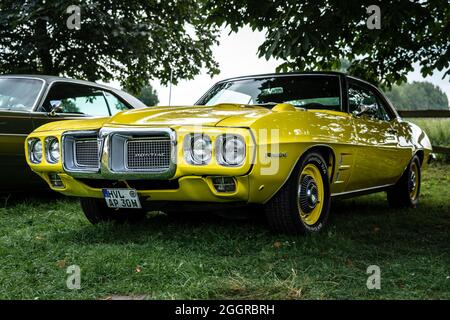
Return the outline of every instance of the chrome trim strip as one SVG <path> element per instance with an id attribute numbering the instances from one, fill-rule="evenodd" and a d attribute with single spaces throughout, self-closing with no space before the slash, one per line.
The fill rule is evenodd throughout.
<path id="1" fill-rule="evenodd" d="M 27 134 L 12 134 L 4 133 L 0 133 L 1 136 L 15 136 L 26 137 L 29 135 Z"/>
<path id="2" fill-rule="evenodd" d="M 356 193 L 366 192 L 368 191 L 380 189 L 387 188 L 392 186 L 396 184 L 387 184 L 385 185 L 377 186 L 368 188 L 360 189 L 349 191 L 344 192 L 336 193 L 331 194 L 331 197 L 342 196 L 351 194 Z"/>

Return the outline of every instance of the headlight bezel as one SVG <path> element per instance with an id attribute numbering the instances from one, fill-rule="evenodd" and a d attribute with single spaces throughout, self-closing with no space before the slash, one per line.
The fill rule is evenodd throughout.
<path id="1" fill-rule="evenodd" d="M 42 141 L 38 138 L 30 138 L 28 141 L 28 157 L 30 162 L 34 164 L 39 164 L 42 162 L 44 154 L 44 150 Z M 39 158 L 36 154 L 36 150 L 35 149 L 38 144 L 40 145 L 40 156 Z"/>
<path id="2" fill-rule="evenodd" d="M 223 166 L 230 167 L 240 167 L 245 163 L 247 155 L 247 145 L 244 137 L 238 134 L 223 134 L 218 136 L 215 143 L 215 149 L 216 159 L 219 164 Z M 227 153 L 226 146 L 228 142 L 233 140 L 238 142 L 240 144 L 240 151 L 242 152 L 239 156 L 235 161 L 230 161 L 230 159 L 227 159 Z"/>
<path id="3" fill-rule="evenodd" d="M 47 162 L 51 164 L 55 164 L 59 162 L 61 158 L 61 148 L 60 143 L 57 137 L 52 136 L 45 138 L 45 150 L 46 158 Z M 51 153 L 56 151 L 53 149 L 52 151 L 52 145 L 53 147 L 56 142 L 57 146 L 58 157 L 56 157 Z"/>
<path id="4" fill-rule="evenodd" d="M 212 141 L 210 136 L 204 133 L 192 133 L 185 136 L 183 144 L 184 158 L 189 164 L 194 165 L 200 166 L 209 164 L 212 161 L 213 147 Z M 207 147 L 202 149 L 206 152 L 207 157 L 200 157 L 197 155 L 195 155 L 195 144 L 199 141 L 204 142 Z"/>

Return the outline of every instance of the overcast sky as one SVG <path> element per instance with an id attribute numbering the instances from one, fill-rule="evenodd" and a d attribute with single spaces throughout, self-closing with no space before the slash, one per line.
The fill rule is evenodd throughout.
<path id="1" fill-rule="evenodd" d="M 258 58 L 257 53 L 258 46 L 264 41 L 265 36 L 263 32 L 254 32 L 249 28 L 243 28 L 237 33 L 233 33 L 229 34 L 229 30 L 225 29 L 222 31 L 219 45 L 213 48 L 213 53 L 216 60 L 219 64 L 220 74 L 211 79 L 205 72 L 197 76 L 194 80 L 182 81 L 176 86 L 172 86 L 172 105 L 192 105 L 217 81 L 236 76 L 248 75 L 275 72 L 275 68 L 283 62 L 272 59 L 268 61 L 263 58 Z M 449 77 L 442 79 L 443 72 L 437 72 L 430 77 L 423 78 L 420 73 L 417 66 L 416 70 L 408 75 L 408 81 L 429 81 L 438 86 L 446 93 L 450 100 L 450 86 Z M 159 105 L 168 105 L 169 97 L 169 88 L 161 85 L 158 81 L 153 81 L 151 84 L 157 91 L 160 102 Z"/>

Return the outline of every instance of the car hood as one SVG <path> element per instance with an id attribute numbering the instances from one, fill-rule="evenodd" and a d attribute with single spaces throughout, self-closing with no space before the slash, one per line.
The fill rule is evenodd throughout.
<path id="1" fill-rule="evenodd" d="M 106 123 L 110 120 L 110 117 L 98 117 L 96 118 L 83 118 L 75 120 L 63 120 L 50 122 L 43 125 L 36 129 L 35 132 L 56 131 L 75 130 L 95 130 L 102 127 Z"/>
<path id="2" fill-rule="evenodd" d="M 181 126 L 185 125 L 216 126 L 220 126 L 223 121 L 227 119 L 237 117 L 239 120 L 239 125 L 244 126 L 265 115 L 272 112 L 268 109 L 263 107 L 235 104 L 220 104 L 213 106 L 190 106 L 168 107 L 151 107 L 143 109 L 126 111 L 118 114 L 107 123 L 113 125 L 146 126 Z"/>
<path id="3" fill-rule="evenodd" d="M 272 110 L 264 107 L 252 105 L 230 104 L 220 104 L 213 106 L 188 106 L 166 107 L 151 107 L 121 112 L 112 117 L 104 118 L 93 118 L 87 119 L 59 121 L 48 123 L 35 130 L 36 132 L 49 131 L 88 130 L 97 130 L 103 127 L 159 127 L 204 126 L 235 127 L 243 127 L 250 128 L 257 121 L 264 118 L 274 122 L 273 116 L 277 113 L 287 111 L 283 119 L 287 117 L 291 114 L 292 109 L 282 110 Z M 308 110 L 311 112 L 305 112 L 301 108 L 294 112 L 302 112 L 309 123 L 317 118 L 340 116 L 346 115 L 345 113 L 327 110 Z"/>

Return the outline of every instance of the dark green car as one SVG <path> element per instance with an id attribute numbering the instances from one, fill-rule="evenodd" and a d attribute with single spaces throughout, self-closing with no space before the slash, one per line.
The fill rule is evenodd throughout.
<path id="1" fill-rule="evenodd" d="M 108 117 L 126 109 L 143 108 L 144 104 L 134 97 L 122 91 L 90 82 L 52 76 L 18 75 L 6 75 L 0 77 L 0 193 L 35 189 L 48 188 L 37 175 L 32 173 L 25 161 L 24 150 L 24 142 L 27 135 L 38 127 L 48 122 L 67 119 L 78 119 L 82 117 Z"/>

